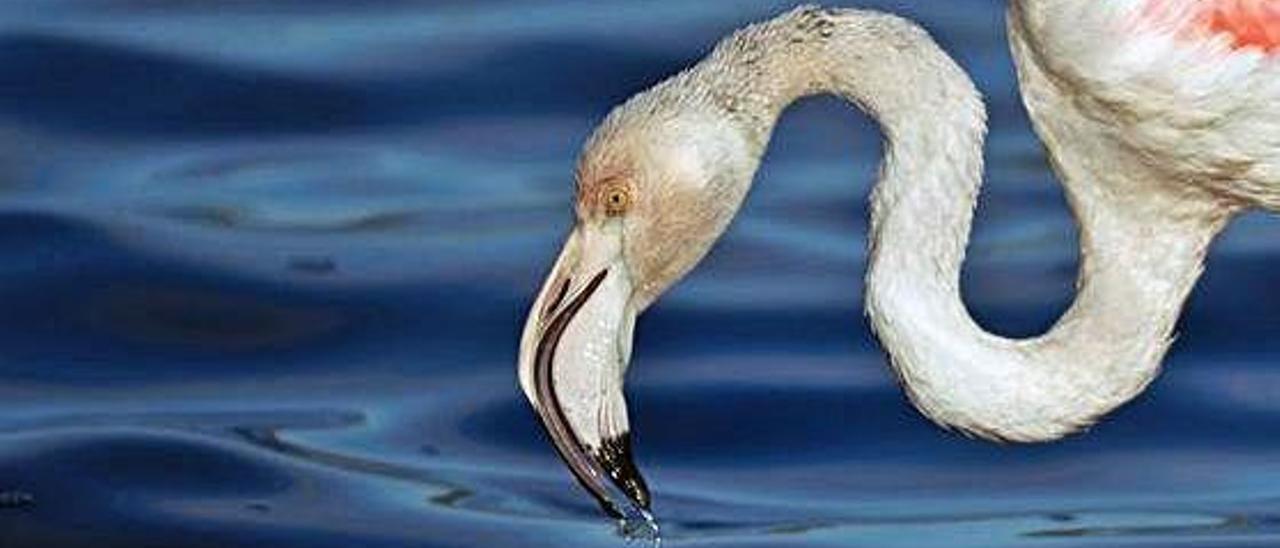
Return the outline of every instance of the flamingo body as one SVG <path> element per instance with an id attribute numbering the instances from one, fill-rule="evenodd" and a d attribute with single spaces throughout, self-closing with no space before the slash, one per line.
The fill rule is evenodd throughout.
<path id="1" fill-rule="evenodd" d="M 615 516 L 647 515 L 650 493 L 630 458 L 629 425 L 623 389 L 637 316 L 700 261 L 737 212 L 751 185 L 779 115 L 795 100 L 820 93 L 839 96 L 880 122 L 886 141 L 881 176 L 872 195 L 865 308 L 907 396 L 922 413 L 942 426 L 976 437 L 1015 442 L 1050 441 L 1081 430 L 1140 393 L 1158 373 L 1183 304 L 1194 286 L 1214 238 L 1237 214 L 1251 208 L 1280 210 L 1280 56 L 1275 45 L 1278 0 L 1012 0 L 1007 22 L 1024 101 L 1061 181 L 1078 228 L 1081 256 L 1075 301 L 1050 330 L 1019 340 L 986 331 L 969 315 L 960 293 L 960 275 L 983 171 L 986 110 L 975 84 L 921 27 L 896 16 L 868 11 L 806 6 L 732 33 L 702 61 L 616 107 L 594 132 L 578 161 L 576 224 L 532 307 L 521 338 L 518 370 L 521 387 L 576 478 Z"/>
<path id="2" fill-rule="evenodd" d="M 1149 170 L 1148 176 L 1191 193 L 1207 192 L 1247 207 L 1280 208 L 1280 70 L 1280 50 L 1274 49 L 1280 36 L 1280 0 L 1171 0 L 1117 1 L 1100 8 L 1097 3 L 1074 0 L 1018 0 L 1011 5 L 1010 30 L 1024 98 L 1042 134 L 1046 120 L 1078 115 L 1081 126 L 1062 150 L 1077 147 L 1077 141 L 1106 142 L 1125 155 L 1125 171 Z M 1083 156 L 1073 151 L 1055 156 Z"/>

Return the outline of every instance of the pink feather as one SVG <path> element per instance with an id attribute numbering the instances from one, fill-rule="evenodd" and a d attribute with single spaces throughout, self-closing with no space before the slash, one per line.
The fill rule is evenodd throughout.
<path id="1" fill-rule="evenodd" d="M 1232 44 L 1237 48 L 1254 48 L 1273 53 L 1280 53 L 1280 0 L 1149 0 L 1144 13 L 1147 23 L 1162 25 L 1174 24 L 1179 27 L 1179 31 L 1186 36 L 1199 39 L 1224 34 L 1230 36 Z"/>

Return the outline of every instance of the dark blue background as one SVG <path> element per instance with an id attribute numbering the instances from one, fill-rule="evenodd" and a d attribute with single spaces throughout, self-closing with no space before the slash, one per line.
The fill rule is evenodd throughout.
<path id="1" fill-rule="evenodd" d="M 9 0 L 0 11 L 0 547 L 294 546 L 618 546 L 621 541 L 559 464 L 515 389 L 515 348 L 525 309 L 570 223 L 571 170 L 580 141 L 610 106 L 699 58 L 721 34 L 788 6 L 761 1 Z M 815 99 L 788 111 L 741 217 L 703 265 L 640 320 L 630 386 L 637 455 L 649 478 L 668 545 L 743 546 L 1274 545 L 1280 541 L 1280 315 L 1280 223 L 1257 214 L 1239 221 L 1217 244 L 1164 373 L 1147 394 L 1086 435 L 1043 447 L 996 446 L 941 432 L 909 408 L 893 381 L 861 313 L 867 192 L 875 176 L 880 136 L 866 118 L 832 99 Z M 1070 300 L 1077 256 L 1074 227 L 1018 100 L 1003 32 L 1002 1 L 861 1 L 918 18 L 971 70 L 991 106 L 990 168 L 963 282 L 967 301 L 984 326 L 1007 335 L 1034 335 L 1049 326 Z"/>

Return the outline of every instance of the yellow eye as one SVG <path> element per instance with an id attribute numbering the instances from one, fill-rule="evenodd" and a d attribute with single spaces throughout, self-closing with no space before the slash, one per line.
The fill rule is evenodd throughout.
<path id="1" fill-rule="evenodd" d="M 629 208 L 631 204 L 631 195 L 629 189 L 623 185 L 609 185 L 602 191 L 602 199 L 605 212 L 610 217 L 623 215 Z"/>

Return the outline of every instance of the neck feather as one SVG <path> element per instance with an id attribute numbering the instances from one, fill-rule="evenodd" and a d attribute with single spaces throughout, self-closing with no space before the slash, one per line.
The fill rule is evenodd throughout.
<path id="1" fill-rule="evenodd" d="M 970 78 L 920 28 L 900 18 L 878 13 L 805 7 L 728 37 L 705 62 L 672 80 L 671 88 L 697 91 L 698 98 L 734 121 L 758 163 L 778 115 L 790 102 L 807 95 L 829 93 L 843 97 L 879 121 L 887 139 L 881 178 L 873 194 L 866 306 L 873 325 L 913 403 L 935 422 L 981 437 L 1015 441 L 1051 440 L 1086 426 L 1140 392 L 1156 374 L 1181 306 L 1200 272 L 1205 249 L 1226 220 L 1219 210 L 1128 182 L 1121 162 L 1092 162 L 1088 135 L 1038 126 L 1053 156 L 1080 227 L 1081 266 L 1075 303 L 1047 334 L 1020 341 L 987 333 L 971 319 L 960 296 L 960 272 L 982 175 L 985 108 Z M 1115 193 L 1114 188 L 1139 188 L 1145 193 Z"/>

